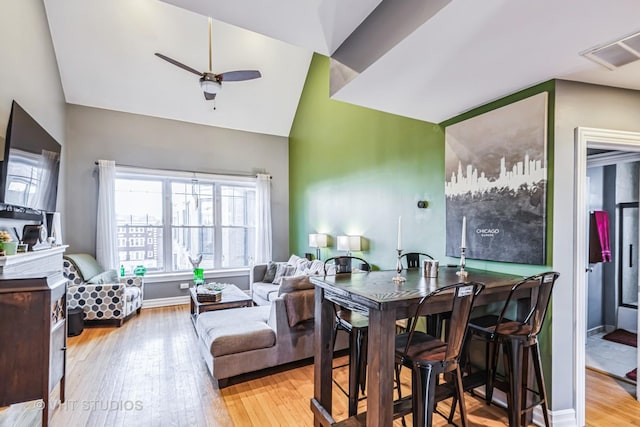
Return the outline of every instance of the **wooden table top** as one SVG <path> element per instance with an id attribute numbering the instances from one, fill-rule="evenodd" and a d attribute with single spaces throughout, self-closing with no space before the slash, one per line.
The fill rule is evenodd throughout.
<path id="1" fill-rule="evenodd" d="M 382 310 L 406 305 L 419 299 L 440 287 L 461 282 L 479 282 L 484 283 L 486 287 L 482 294 L 486 296 L 496 292 L 503 293 L 505 289 L 523 278 L 522 276 L 507 274 L 475 269 L 467 269 L 468 275 L 465 280 L 461 280 L 456 274 L 458 267 L 439 267 L 437 278 L 425 278 L 419 269 L 411 270 L 403 270 L 402 275 L 406 278 L 406 282 L 396 283 L 391 280 L 397 275 L 396 271 L 377 271 L 327 276 L 311 276 L 311 282 L 315 285 L 336 296 L 346 298 L 370 309 Z"/>

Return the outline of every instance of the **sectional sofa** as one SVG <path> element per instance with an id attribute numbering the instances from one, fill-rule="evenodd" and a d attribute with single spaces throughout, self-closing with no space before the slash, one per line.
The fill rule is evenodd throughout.
<path id="1" fill-rule="evenodd" d="M 314 311 L 315 291 L 307 274 L 298 276 L 283 276 L 279 278 L 279 284 L 275 285 L 271 282 L 264 284 L 270 286 L 253 307 L 238 308 L 201 313 L 196 319 L 195 326 L 198 337 L 198 347 L 212 377 L 218 381 L 219 388 L 226 387 L 231 377 L 314 357 Z M 347 336 L 339 335 L 336 341 L 336 350 L 346 348 L 348 344 Z M 258 277 L 254 269 L 253 276 Z"/>

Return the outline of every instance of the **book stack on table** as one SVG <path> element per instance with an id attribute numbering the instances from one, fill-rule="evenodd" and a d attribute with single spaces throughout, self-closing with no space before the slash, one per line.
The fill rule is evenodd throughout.
<path id="1" fill-rule="evenodd" d="M 217 302 L 221 301 L 222 297 L 222 290 L 217 290 L 209 289 L 202 285 L 198 285 L 196 289 L 196 293 L 198 302 Z"/>

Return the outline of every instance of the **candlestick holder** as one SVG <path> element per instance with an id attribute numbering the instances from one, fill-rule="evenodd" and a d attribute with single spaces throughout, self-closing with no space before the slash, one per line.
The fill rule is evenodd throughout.
<path id="1" fill-rule="evenodd" d="M 402 269 L 401 257 L 402 253 L 402 249 L 397 249 L 398 254 L 397 257 L 397 263 L 396 267 L 397 275 L 392 278 L 392 281 L 396 283 L 402 283 L 406 281 L 406 278 L 401 275 Z"/>
<path id="2" fill-rule="evenodd" d="M 466 259 L 465 255 L 466 249 L 463 245 L 461 248 L 460 266 L 460 270 L 455 273 L 462 279 L 466 279 L 468 275 L 468 271 L 465 271 Z"/>

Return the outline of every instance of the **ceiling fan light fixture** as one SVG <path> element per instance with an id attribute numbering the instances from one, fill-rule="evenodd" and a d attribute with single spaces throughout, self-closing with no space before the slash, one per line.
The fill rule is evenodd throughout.
<path id="1" fill-rule="evenodd" d="M 202 79 L 201 77 L 200 82 L 201 87 L 204 92 L 212 94 L 216 94 L 220 92 L 221 90 L 221 84 L 219 81 L 215 80 L 211 80 L 203 78 Z"/>

